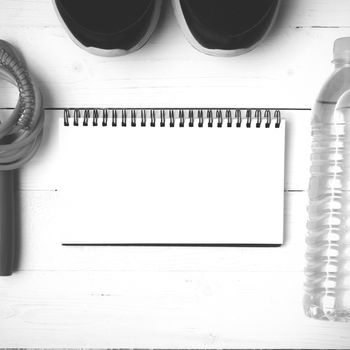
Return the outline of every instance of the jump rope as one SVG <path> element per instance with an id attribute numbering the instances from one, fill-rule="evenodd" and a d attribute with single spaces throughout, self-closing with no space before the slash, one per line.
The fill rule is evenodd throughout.
<path id="1" fill-rule="evenodd" d="M 34 156 L 40 145 L 43 133 L 44 115 L 41 93 L 35 81 L 27 70 L 23 61 L 15 49 L 7 42 L 0 40 L 0 78 L 4 79 L 17 87 L 19 92 L 19 98 L 16 106 L 10 116 L 0 121 L 0 276 L 11 275 L 13 270 L 15 249 L 16 224 L 15 181 L 15 171 L 23 166 Z"/>

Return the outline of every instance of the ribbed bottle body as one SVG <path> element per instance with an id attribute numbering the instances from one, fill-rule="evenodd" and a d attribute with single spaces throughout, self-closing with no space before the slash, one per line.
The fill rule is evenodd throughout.
<path id="1" fill-rule="evenodd" d="M 305 275 L 306 273 L 304 305 L 305 312 L 308 316 L 319 319 L 350 321 L 350 122 L 334 116 L 336 103 L 331 101 L 318 100 L 314 109 L 314 116 L 312 124 L 312 141 L 311 174 L 309 187 L 308 230 L 306 241 L 307 245 Z"/>

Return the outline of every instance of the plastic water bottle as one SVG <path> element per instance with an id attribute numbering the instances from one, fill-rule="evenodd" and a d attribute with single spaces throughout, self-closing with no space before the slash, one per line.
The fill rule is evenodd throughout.
<path id="1" fill-rule="evenodd" d="M 350 38 L 341 38 L 336 41 L 334 47 L 334 58 L 335 70 L 322 89 L 314 107 L 312 125 L 312 154 L 311 177 L 309 186 L 308 231 L 306 240 L 307 246 L 305 271 L 306 275 L 304 303 L 304 309 L 307 316 L 318 319 L 338 321 L 350 321 Z"/>

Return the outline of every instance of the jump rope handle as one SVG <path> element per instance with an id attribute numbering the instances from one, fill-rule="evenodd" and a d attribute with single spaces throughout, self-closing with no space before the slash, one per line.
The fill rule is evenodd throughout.
<path id="1" fill-rule="evenodd" d="M 15 204 L 14 181 L 14 171 L 0 171 L 0 276 L 8 276 L 12 274 L 13 270 L 15 250 Z"/>

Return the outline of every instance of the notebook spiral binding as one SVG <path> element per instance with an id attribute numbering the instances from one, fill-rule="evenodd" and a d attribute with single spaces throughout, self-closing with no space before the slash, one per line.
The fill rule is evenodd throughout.
<path id="1" fill-rule="evenodd" d="M 282 119 L 280 110 L 260 109 L 64 109 L 64 126 L 100 126 L 105 127 L 110 125 L 113 127 L 135 127 L 139 126 L 144 127 L 148 126 L 153 127 L 159 126 L 164 127 L 168 126 L 173 127 L 177 126 L 182 127 L 188 126 L 189 127 L 216 127 L 220 128 L 224 126 L 241 128 L 242 127 L 253 128 L 269 128 L 271 127 L 280 128 Z"/>

